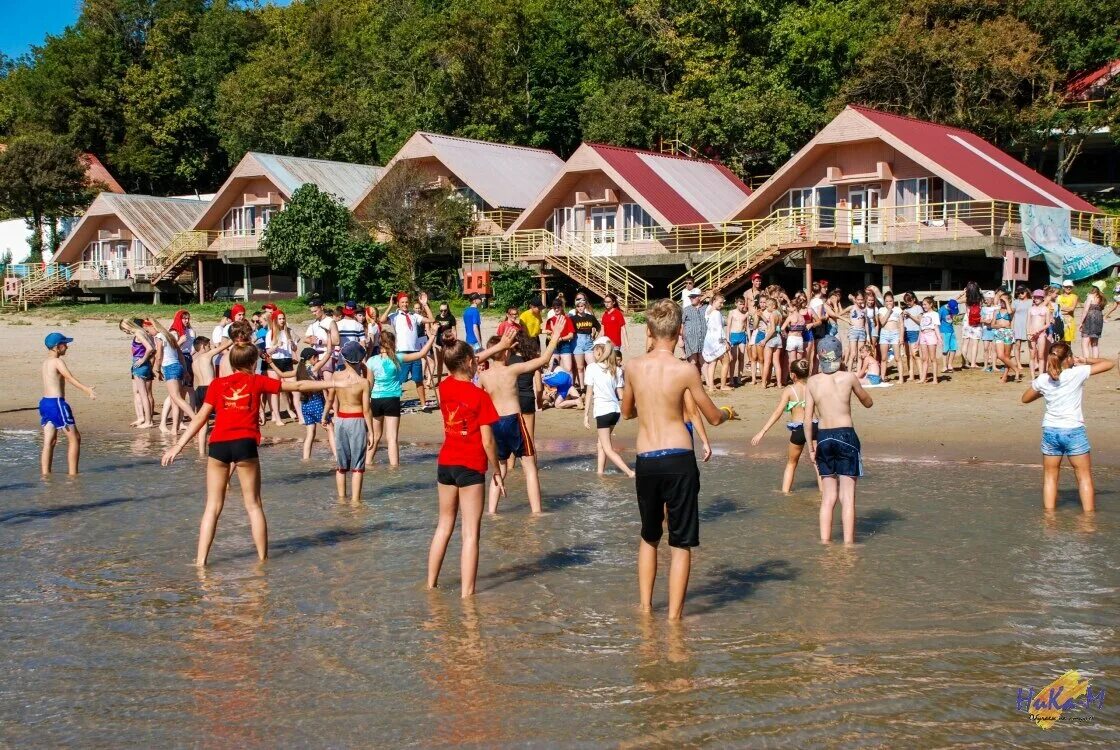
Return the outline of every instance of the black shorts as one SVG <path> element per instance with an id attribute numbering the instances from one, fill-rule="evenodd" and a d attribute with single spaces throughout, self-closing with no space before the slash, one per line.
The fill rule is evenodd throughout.
<path id="1" fill-rule="evenodd" d="M 804 446 L 806 443 L 806 438 L 803 424 L 797 424 L 796 426 L 790 427 L 790 443 L 797 446 Z"/>
<path id="2" fill-rule="evenodd" d="M 447 465 L 437 464 L 437 480 L 439 484 L 455 486 L 461 488 L 484 484 L 486 480 L 485 474 L 469 468 L 457 465 Z"/>
<path id="3" fill-rule="evenodd" d="M 526 393 L 519 391 L 518 394 L 519 407 L 521 414 L 525 415 L 530 414 L 535 414 L 536 410 L 536 397 L 534 393 Z"/>
<path id="4" fill-rule="evenodd" d="M 203 385 L 201 386 L 195 386 L 192 392 L 192 406 L 196 411 L 200 409 L 205 401 L 208 386 Z"/>
<path id="5" fill-rule="evenodd" d="M 596 426 L 598 429 L 615 427 L 618 423 L 620 419 L 620 412 L 613 412 L 608 414 L 594 417 L 596 421 Z"/>
<path id="6" fill-rule="evenodd" d="M 860 441 L 853 428 L 849 427 L 820 429 L 815 432 L 816 445 L 816 463 L 821 477 L 842 476 L 857 478 L 863 475 Z"/>
<path id="7" fill-rule="evenodd" d="M 401 417 L 401 401 L 400 397 L 386 397 L 384 398 L 375 398 L 371 400 L 371 410 L 373 418 L 394 417 Z"/>
<path id="8" fill-rule="evenodd" d="M 294 368 L 294 364 L 293 359 L 289 358 L 277 359 L 279 358 L 273 358 L 272 363 L 282 372 L 291 372 Z"/>
<path id="9" fill-rule="evenodd" d="M 209 457 L 226 464 L 230 464 L 258 459 L 258 449 L 257 442 L 249 437 L 235 440 L 214 442 L 209 443 L 208 453 Z"/>
<path id="10" fill-rule="evenodd" d="M 658 544 L 662 535 L 662 527 L 667 509 L 670 546 L 685 548 L 699 546 L 699 525 L 698 502 L 700 479 L 694 451 L 686 451 L 665 456 L 651 457 L 637 456 L 635 483 L 641 520 L 641 538 L 651 544 Z"/>

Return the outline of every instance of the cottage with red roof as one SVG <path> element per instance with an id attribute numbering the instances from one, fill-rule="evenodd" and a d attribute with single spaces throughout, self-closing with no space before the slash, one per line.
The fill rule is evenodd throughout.
<path id="1" fill-rule="evenodd" d="M 693 271 L 702 285 L 728 290 L 744 283 L 748 273 L 774 268 L 772 275 L 781 275 L 782 267 L 800 285 L 802 268 L 825 270 L 849 289 L 870 282 L 924 289 L 959 288 L 970 278 L 992 285 L 1001 281 L 1002 261 L 1008 250 L 1023 250 L 1018 205 L 1026 204 L 1070 210 L 1072 231 L 1092 240 L 1094 206 L 968 131 L 850 104 L 775 173 L 726 216 L 727 222 L 743 222 L 744 240 L 702 261 Z"/>

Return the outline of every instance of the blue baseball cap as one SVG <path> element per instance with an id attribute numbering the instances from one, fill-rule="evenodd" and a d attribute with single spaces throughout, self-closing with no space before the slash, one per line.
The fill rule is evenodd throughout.
<path id="1" fill-rule="evenodd" d="M 820 369 L 822 373 L 829 374 L 837 372 L 841 367 L 843 359 L 843 350 L 841 342 L 835 336 L 826 336 L 818 341 L 817 346 L 817 355 Z"/>
<path id="2" fill-rule="evenodd" d="M 358 364 L 364 360 L 366 351 L 362 345 L 356 341 L 349 341 L 341 346 L 341 352 L 343 359 L 352 364 Z"/>
<path id="3" fill-rule="evenodd" d="M 70 338 L 59 332 L 52 332 L 45 337 L 44 343 L 46 348 L 52 349 L 61 344 L 67 344 L 72 343 L 74 339 Z"/>
<path id="4" fill-rule="evenodd" d="M 950 299 L 947 304 L 948 312 L 952 315 L 957 315 L 959 310 L 959 305 L 957 299 Z"/>

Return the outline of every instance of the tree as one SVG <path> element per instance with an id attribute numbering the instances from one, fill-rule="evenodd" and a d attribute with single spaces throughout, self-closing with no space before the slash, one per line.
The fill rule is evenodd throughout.
<path id="1" fill-rule="evenodd" d="M 76 215 L 90 202 L 97 188 L 87 183 L 86 165 L 79 151 L 73 148 L 64 138 L 42 134 L 13 138 L 0 155 L 0 211 L 26 218 L 32 232 L 30 262 L 42 261 L 44 247 L 43 234 L 45 221 Z"/>
<path id="2" fill-rule="evenodd" d="M 449 186 L 433 185 L 426 173 L 406 162 L 400 162 L 378 182 L 368 214 L 368 220 L 371 236 L 384 241 L 388 259 L 387 270 L 399 288 L 416 289 L 422 266 L 437 262 L 458 266 L 460 243 L 473 227 L 472 206 Z"/>
<path id="3" fill-rule="evenodd" d="M 323 192 L 312 182 L 297 189 L 283 210 L 271 219 L 260 241 L 260 247 L 266 254 L 272 267 L 341 285 L 345 293 L 359 297 L 365 290 L 365 279 L 371 276 L 384 252 L 366 237 L 345 206 L 333 195 Z"/>

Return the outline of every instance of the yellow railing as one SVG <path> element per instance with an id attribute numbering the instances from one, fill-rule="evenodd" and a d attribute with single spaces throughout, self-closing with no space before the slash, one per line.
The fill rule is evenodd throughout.
<path id="1" fill-rule="evenodd" d="M 683 141 L 679 139 L 663 139 L 659 141 L 659 152 L 663 154 L 667 154 L 684 156 L 692 158 L 700 158 L 700 152 Z"/>
<path id="2" fill-rule="evenodd" d="M 764 175 L 749 175 L 743 178 L 744 181 L 752 191 L 756 190 L 763 184 L 773 176 L 769 174 Z"/>
<path id="3" fill-rule="evenodd" d="M 487 211 L 479 211 L 475 213 L 475 219 L 476 227 L 488 224 L 493 226 L 500 227 L 503 231 L 509 228 L 520 215 L 519 211 L 504 209 Z"/>
<path id="4" fill-rule="evenodd" d="M 561 238 L 544 229 L 533 229 L 514 233 L 506 237 L 484 235 L 465 238 L 462 243 L 462 260 L 465 265 L 503 265 L 532 260 L 542 260 L 601 296 L 610 292 L 618 297 L 621 306 L 632 309 L 648 304 L 648 290 L 651 284 L 609 257 L 598 254 L 593 246 L 575 237 Z"/>
<path id="5" fill-rule="evenodd" d="M 177 233 L 163 250 L 154 257 L 152 264 L 154 270 L 150 277 L 152 283 L 170 279 L 180 271 L 184 269 L 187 264 L 200 257 L 213 257 L 217 255 L 223 232 L 213 231 L 190 230 Z"/>

